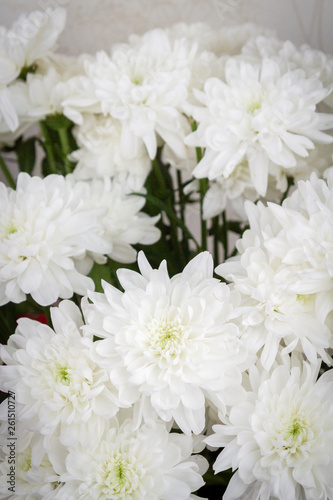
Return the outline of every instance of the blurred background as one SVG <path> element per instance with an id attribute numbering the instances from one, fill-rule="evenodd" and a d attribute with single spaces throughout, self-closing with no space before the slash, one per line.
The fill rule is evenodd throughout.
<path id="1" fill-rule="evenodd" d="M 279 38 L 299 44 L 306 42 L 314 48 L 322 50 L 327 53 L 333 53 L 333 32 L 332 28 L 333 10 L 333 0 L 169 0 L 35 0 L 0 0 L 0 25 L 10 26 L 21 13 L 61 6 L 67 8 L 68 16 L 66 28 L 60 39 L 58 51 L 70 55 L 76 55 L 83 52 L 94 53 L 99 49 L 106 49 L 115 42 L 125 41 L 131 33 L 140 34 L 155 27 L 164 27 L 180 21 L 192 22 L 203 21 L 215 27 L 250 21 L 274 30 Z"/>

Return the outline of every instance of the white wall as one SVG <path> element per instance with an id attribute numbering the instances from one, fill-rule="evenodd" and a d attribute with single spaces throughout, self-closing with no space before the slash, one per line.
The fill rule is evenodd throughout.
<path id="1" fill-rule="evenodd" d="M 333 16 L 333 0 L 0 0 L 0 24 L 8 26 L 17 18 L 20 13 L 35 10 L 45 10 L 46 6 L 64 5 L 68 12 L 67 26 L 59 41 L 59 51 L 68 54 L 76 55 L 83 52 L 93 53 L 100 48 L 106 48 L 116 41 L 125 41 L 130 33 L 140 33 L 157 26 L 166 26 L 181 20 L 190 22 L 197 21 L 206 21 L 216 27 L 232 22 L 252 21 L 275 30 L 280 38 L 289 39 L 297 44 L 306 42 L 329 53 L 333 53 L 333 31 L 331 27 Z"/>

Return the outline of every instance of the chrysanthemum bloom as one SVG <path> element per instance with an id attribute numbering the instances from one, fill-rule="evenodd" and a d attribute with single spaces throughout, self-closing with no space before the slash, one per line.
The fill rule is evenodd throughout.
<path id="1" fill-rule="evenodd" d="M 284 264 L 297 267 L 298 282 L 293 283 L 292 290 L 296 293 L 311 294 L 316 293 L 320 298 L 322 303 L 318 307 L 318 313 L 328 314 L 332 310 L 333 288 L 333 169 L 328 169 L 327 174 L 327 181 L 318 178 L 314 173 L 308 181 L 299 181 L 297 190 L 285 200 L 282 206 L 270 204 L 269 209 L 280 226 L 280 231 L 275 233 L 274 238 L 266 238 L 265 246 L 271 254 L 281 259 Z"/>
<path id="2" fill-rule="evenodd" d="M 222 175 L 226 177 L 245 159 L 248 161 L 252 182 L 258 194 L 264 196 L 266 192 L 269 173 L 273 174 L 270 164 L 277 165 L 286 169 L 295 167 L 298 157 L 308 157 L 308 151 L 314 148 L 316 143 L 331 143 L 333 138 L 321 131 L 333 127 L 333 115 L 316 112 L 316 105 L 330 93 L 315 76 L 307 78 L 303 70 L 283 71 L 275 60 L 265 59 L 259 64 L 252 64 L 230 57 L 225 66 L 225 82 L 215 78 L 208 79 L 205 84 L 204 92 L 195 92 L 202 107 L 190 106 L 194 118 L 199 124 L 197 130 L 185 139 L 187 144 L 207 148 L 203 158 L 193 172 L 196 177 L 214 179 Z"/>
<path id="3" fill-rule="evenodd" d="M 35 301 L 42 305 L 52 304 L 59 298 L 70 298 L 75 292 L 85 296 L 87 288 L 94 288 L 93 281 L 76 269 L 77 262 L 86 258 L 87 251 L 105 254 L 111 250 L 111 245 L 101 237 L 103 230 L 98 219 L 105 214 L 105 209 L 83 208 L 82 188 L 73 184 L 61 175 L 51 175 L 43 179 L 20 173 L 15 191 L 0 183 L 0 304 L 2 305 L 10 301 L 18 303 L 25 300 L 26 294 L 30 294 Z"/>
<path id="4" fill-rule="evenodd" d="M 231 206 L 236 213 L 241 216 L 243 220 L 247 220 L 245 213 L 244 206 L 245 198 L 256 202 L 258 195 L 253 186 L 247 162 L 246 161 L 239 164 L 228 177 L 220 176 L 209 183 L 209 187 L 205 195 L 203 203 L 203 218 L 206 219 L 220 215 L 227 207 Z"/>
<path id="5" fill-rule="evenodd" d="M 333 457 L 333 405 L 332 401 L 333 379 L 333 370 L 328 371 L 316 381 L 318 370 L 314 365 L 291 366 L 286 362 L 272 370 L 271 374 L 252 368 L 249 372 L 249 390 L 246 402 L 233 407 L 222 425 L 213 426 L 215 434 L 206 439 L 207 444 L 224 448 L 214 464 L 215 473 L 232 468 L 235 472 L 223 497 L 224 500 L 246 499 L 251 500 L 328 500 L 333 498 L 333 481 L 332 477 Z"/>
<path id="6" fill-rule="evenodd" d="M 82 317 L 77 307 L 71 301 L 62 301 L 59 307 L 51 310 L 55 331 L 43 324 L 26 318 L 19 319 L 17 330 L 10 338 L 7 346 L 0 346 L 1 359 L 6 365 L 0 367 L 2 391 L 14 391 L 16 400 L 16 417 L 28 430 L 36 430 L 45 436 L 46 447 L 50 436 L 55 433 L 62 444 L 70 446 L 80 442 L 84 443 L 92 437 L 98 440 L 108 419 L 114 416 L 120 408 L 115 387 L 110 383 L 108 373 L 93 361 L 90 355 L 93 341 L 89 335 L 82 335 L 79 329 L 82 324 Z M 2 405 L 2 410 L 5 411 L 7 400 Z"/>
<path id="7" fill-rule="evenodd" d="M 131 246 L 138 243 L 149 246 L 159 240 L 161 232 L 155 225 L 159 219 L 159 215 L 152 217 L 141 211 L 145 204 L 145 197 L 137 194 L 132 194 L 133 189 L 136 193 L 144 195 L 146 191 L 143 187 L 144 177 L 129 178 L 125 175 L 114 178 L 94 179 L 90 181 L 76 183 L 72 177 L 73 186 L 82 187 L 83 208 L 99 210 L 103 210 L 104 214 L 99 219 L 102 229 L 101 237 L 110 244 L 110 249 L 104 253 L 117 262 L 128 263 L 135 261 L 138 252 Z M 100 253 L 88 252 L 97 262 L 104 262 Z"/>
<path id="8" fill-rule="evenodd" d="M 16 110 L 9 94 L 7 86 L 16 80 L 24 68 L 27 69 L 40 60 L 38 59 L 45 58 L 53 50 L 58 37 L 65 25 L 66 17 L 66 10 L 61 8 L 43 11 L 36 11 L 31 13 L 27 16 L 23 15 L 16 21 L 10 30 L 0 26 L 0 57 L 2 62 L 2 66 L 0 78 L 0 111 L 4 119 L 8 126 L 9 130 L 13 131 L 19 126 L 19 122 Z"/>
<path id="9" fill-rule="evenodd" d="M 60 444 L 58 438 L 51 439 L 48 444 L 49 446 L 49 453 L 45 451 L 42 441 L 42 436 L 37 433 L 33 433 L 25 430 L 21 432 L 21 427 L 20 423 L 16 421 L 15 428 L 15 439 L 11 441 L 8 438 L 8 424 L 6 424 L 5 434 L 1 436 L 1 447 L 0 454 L 4 455 L 0 459 L 0 490 L 1 498 L 8 500 L 16 500 L 16 498 L 52 500 L 61 492 L 64 499 L 66 497 L 60 477 L 65 471 L 65 459 L 68 453 L 67 449 Z"/>
<path id="10" fill-rule="evenodd" d="M 101 114 L 84 114 L 83 124 L 74 128 L 74 135 L 80 148 L 70 155 L 73 160 L 78 162 L 73 173 L 77 179 L 88 179 L 97 177 L 112 176 L 119 174 L 127 173 L 135 178 L 145 179 L 149 172 L 151 167 L 151 162 L 143 145 L 138 145 L 138 149 L 130 154 L 121 148 L 121 134 L 122 130 L 121 123 L 117 120 L 109 116 L 106 117 Z"/>
<path id="11" fill-rule="evenodd" d="M 247 23 L 233 26 L 228 26 L 224 25 L 223 28 L 215 29 L 209 25 L 202 22 L 198 22 L 191 24 L 180 22 L 166 29 L 168 36 L 175 39 L 184 37 L 193 42 L 198 43 L 200 51 L 206 51 L 213 52 L 216 56 L 229 55 L 234 55 L 239 54 L 243 46 L 251 40 L 260 36 L 268 36 L 274 34 L 271 31 L 251 23 Z"/>
<path id="12" fill-rule="evenodd" d="M 233 404 L 242 397 L 243 391 L 241 386 L 242 372 L 250 362 L 248 354 L 239 338 L 238 328 L 227 320 L 232 308 L 228 286 L 213 277 L 213 261 L 208 252 L 201 253 L 191 261 L 180 274 L 170 278 L 164 260 L 158 269 L 152 269 L 141 251 L 137 260 L 142 274 L 124 269 L 118 271 L 118 277 L 124 293 L 104 282 L 104 294 L 89 294 L 92 304 L 85 304 L 83 308 L 89 331 L 102 339 L 94 343 L 97 361 L 110 372 L 111 381 L 119 388 L 121 401 L 130 404 L 140 400 L 144 410 L 152 407 L 165 422 L 174 419 L 184 433 L 201 433 L 205 424 L 205 403 L 210 401 L 224 411 L 226 405 Z"/>
<path id="13" fill-rule="evenodd" d="M 72 490 L 70 498 L 84 500 L 105 500 L 109 499 L 128 500 L 187 500 L 199 498 L 191 493 L 204 485 L 202 475 L 206 470 L 208 465 L 205 459 L 200 456 L 191 457 L 193 450 L 193 438 L 176 433 L 169 433 L 164 424 L 152 421 L 143 425 L 138 429 L 134 429 L 132 421 L 128 419 L 118 426 L 111 426 L 100 441 L 93 440 L 89 448 L 77 448 L 69 453 L 66 463 L 68 473 L 61 477 Z"/>
<path id="14" fill-rule="evenodd" d="M 267 57 L 276 60 L 283 68 L 291 70 L 298 69 L 302 69 L 305 73 L 307 77 L 316 76 L 322 83 L 324 87 L 330 89 L 333 83 L 333 56 L 322 53 L 322 51 L 313 49 L 306 44 L 296 47 L 290 40 L 286 41 L 279 40 L 272 36 L 269 37 L 260 35 L 258 37 L 248 40 L 241 50 L 242 54 L 253 62 L 258 61 Z M 332 106 L 332 93 L 324 101 Z"/>
<path id="15" fill-rule="evenodd" d="M 145 145 L 151 160 L 156 156 L 158 136 L 180 156 L 184 156 L 184 148 L 181 123 L 182 109 L 183 103 L 187 97 L 191 73 L 190 69 L 196 50 L 196 46 L 188 43 L 183 39 L 171 41 L 163 30 L 152 30 L 144 35 L 137 43 L 116 45 L 110 56 L 104 52 L 97 53 L 95 62 L 86 64 L 87 78 L 94 83 L 96 95 L 101 104 L 102 112 L 121 121 L 122 125 L 121 145 L 124 151 L 130 153 L 137 150 L 140 143 Z M 70 104 L 70 95 L 65 102 Z"/>
<path id="16" fill-rule="evenodd" d="M 249 347 L 258 353 L 262 364 L 267 370 L 271 367 L 278 352 L 283 348 L 288 352 L 295 350 L 302 352 L 311 363 L 316 363 L 318 357 L 322 358 L 326 363 L 331 364 L 329 349 L 333 347 L 333 338 L 328 313 L 332 310 L 331 289 L 309 288 L 307 277 L 311 270 L 309 266 L 302 266 L 301 254 L 298 250 L 299 244 L 312 245 L 307 229 L 308 223 L 297 211 L 293 213 L 272 203 L 266 208 L 260 203 L 256 206 L 249 202 L 246 209 L 250 224 L 250 230 L 246 231 L 237 245 L 240 255 L 220 265 L 215 269 L 218 274 L 233 282 L 235 287 L 241 294 L 241 303 L 236 313 L 241 325 L 242 337 Z M 285 222 L 287 228 L 292 225 L 290 233 L 295 238 L 291 246 L 282 227 Z M 320 276 L 313 270 L 314 275 L 313 282 L 320 284 Z M 276 216 L 275 212 L 284 214 L 284 221 Z M 315 224 L 316 230 L 322 231 L 321 224 Z M 295 260 L 290 260 L 293 254 Z"/>

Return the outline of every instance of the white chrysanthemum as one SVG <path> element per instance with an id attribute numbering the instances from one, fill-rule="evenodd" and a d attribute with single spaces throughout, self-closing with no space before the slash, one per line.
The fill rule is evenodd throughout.
<path id="1" fill-rule="evenodd" d="M 308 365 L 288 367 L 288 363 L 275 367 L 271 374 L 260 372 L 255 368 L 250 369 L 248 396 L 246 402 L 233 407 L 223 425 L 213 426 L 215 434 L 205 440 L 210 445 L 224 447 L 213 466 L 216 472 L 230 469 L 237 470 L 230 482 L 222 499 L 227 500 L 245 499 L 252 500 L 264 499 L 289 500 L 330 500 L 333 496 L 332 468 L 333 464 L 333 406 L 331 397 L 333 388 L 333 370 L 327 372 L 316 381 L 318 371 L 315 366 Z"/>
<path id="2" fill-rule="evenodd" d="M 236 288 L 241 294 L 241 307 L 236 311 L 242 325 L 243 338 L 254 351 L 258 352 L 263 366 L 269 370 L 281 347 L 288 352 L 295 350 L 302 352 L 314 364 L 320 356 L 326 363 L 331 364 L 331 359 L 327 352 L 333 345 L 333 338 L 327 316 L 331 308 L 331 291 L 327 297 L 302 285 L 300 263 L 286 261 L 287 251 L 283 246 L 286 241 L 283 237 L 279 240 L 274 237 L 282 229 L 271 208 L 279 206 L 270 204 L 269 209 L 260 203 L 256 206 L 249 203 L 246 207 L 251 229 L 246 231 L 237 245 L 240 255 L 217 267 L 216 273 L 234 282 Z M 308 238 L 295 223 L 292 231 L 297 231 L 299 237 Z"/>
<path id="3" fill-rule="evenodd" d="M 119 408 L 117 392 L 109 380 L 108 373 L 93 361 L 90 355 L 93 343 L 89 335 L 82 336 L 79 329 L 82 325 L 82 317 L 77 307 L 71 301 L 62 301 L 59 307 L 51 310 L 55 332 L 50 327 L 26 318 L 18 320 L 17 330 L 10 338 L 7 346 L 1 346 L 1 358 L 6 365 L 0 367 L 2 390 L 15 392 L 17 417 L 29 430 L 36 430 L 46 436 L 46 444 L 50 435 L 56 432 L 60 442 L 66 446 L 72 446 L 79 442 L 86 443 L 92 437 L 98 440 L 108 419 L 114 416 Z M 1 405 L 7 405 L 6 401 Z"/>
<path id="4" fill-rule="evenodd" d="M 245 199 L 256 201 L 258 195 L 252 184 L 247 162 L 243 162 L 238 165 L 228 177 L 219 176 L 216 180 L 210 182 L 209 187 L 205 195 L 203 203 L 203 215 L 204 219 L 212 218 L 222 213 L 227 207 L 227 205 L 231 205 L 238 215 L 240 215 L 245 221 L 244 212 L 245 214 L 244 205 Z"/>
<path id="5" fill-rule="evenodd" d="M 52 449 L 49 454 L 45 452 L 42 441 L 42 437 L 36 433 L 32 433 L 25 430 L 16 435 L 15 440 L 12 441 L 3 436 L 3 443 L 2 447 L 3 455 L 3 460 L 0 460 L 0 490 L 1 498 L 5 500 L 14 500 L 22 497 L 26 500 L 52 500 L 61 492 L 66 497 L 63 483 L 61 483 L 60 476 L 65 470 L 65 459 L 67 455 L 67 449 L 60 444 L 58 439 L 51 439 L 50 446 Z M 20 423 L 16 422 L 16 429 L 20 429 Z"/>
<path id="6" fill-rule="evenodd" d="M 71 159 L 78 162 L 73 173 L 76 179 L 88 179 L 97 177 L 112 176 L 125 172 L 134 177 L 138 177 L 144 180 L 148 174 L 151 167 L 150 160 L 143 145 L 138 145 L 138 150 L 134 152 L 134 156 L 129 156 L 121 146 L 121 136 L 122 130 L 121 123 L 109 116 L 85 114 L 82 126 L 76 126 L 73 131 L 80 149 L 77 150 L 71 154 Z"/>
<path id="7" fill-rule="evenodd" d="M 84 70 L 83 65 L 86 59 L 85 55 L 75 58 L 55 54 L 39 63 L 37 72 L 28 74 L 26 80 L 27 93 L 29 102 L 29 109 L 24 114 L 20 109 L 19 116 L 20 120 L 25 119 L 35 119 L 35 121 L 39 121 L 49 115 L 62 114 L 64 110 L 62 103 L 66 99 L 68 91 L 67 81 L 83 74 Z"/>
<path id="8" fill-rule="evenodd" d="M 196 92 L 197 99 L 206 107 L 192 107 L 192 115 L 199 123 L 198 129 L 185 139 L 187 144 L 207 148 L 203 158 L 193 172 L 195 176 L 214 179 L 222 175 L 227 177 L 245 158 L 248 162 L 253 185 L 259 194 L 264 196 L 267 189 L 268 176 L 271 170 L 271 164 L 287 169 L 296 165 L 298 157 L 308 157 L 308 151 L 315 147 L 314 143 L 331 143 L 333 138 L 321 131 L 333 126 L 333 115 L 316 112 L 316 105 L 329 94 L 316 77 L 308 78 L 302 70 L 297 70 L 284 72 L 275 60 L 265 59 L 259 64 L 250 64 L 232 57 L 227 61 L 225 71 L 225 82 L 215 78 L 206 80 L 205 92 Z"/>
<path id="9" fill-rule="evenodd" d="M 131 154 L 138 149 L 138 144 L 143 142 L 151 159 L 155 158 L 157 147 L 157 136 L 161 137 L 179 156 L 184 156 L 184 147 L 182 133 L 182 128 L 180 123 L 183 103 L 187 97 L 191 73 L 190 69 L 196 50 L 196 46 L 188 44 L 184 38 L 172 42 L 162 30 L 153 30 L 145 34 L 137 44 L 129 45 L 123 44 L 115 46 L 110 57 L 104 52 L 97 53 L 96 62 L 86 65 L 88 78 L 95 84 L 95 94 L 101 102 L 101 109 L 104 114 L 109 114 L 122 122 L 122 135 L 121 142 L 123 149 Z"/>
<path id="10" fill-rule="evenodd" d="M 207 468 L 207 463 L 204 458 L 199 456 L 191 457 L 193 450 L 193 438 L 176 433 L 170 434 L 166 429 L 165 425 L 152 421 L 136 430 L 130 420 L 126 420 L 118 427 L 111 427 L 100 441 L 93 440 L 91 448 L 78 448 L 70 452 L 66 462 L 68 473 L 62 477 L 70 485 L 73 480 L 76 487 L 70 498 L 84 500 L 105 500 L 109 499 L 126 500 L 175 500 L 187 500 L 199 498 L 190 494 L 204 484 L 202 477 Z"/>
<path id="11" fill-rule="evenodd" d="M 283 263 L 290 266 L 297 266 L 297 272 L 298 282 L 293 283 L 292 290 L 297 293 L 315 294 L 322 293 L 322 299 L 321 310 L 325 310 L 326 314 L 332 310 L 331 302 L 333 297 L 332 287 L 333 283 L 333 169 L 329 169 L 327 182 L 319 179 L 314 173 L 308 181 L 299 181 L 297 189 L 281 206 L 270 204 L 269 209 L 281 227 L 280 231 L 265 243 L 268 250 L 271 254 L 282 259 Z"/>
<path id="12" fill-rule="evenodd" d="M 45 118 L 48 115 L 52 115 L 57 113 L 61 114 L 63 110 L 62 106 L 63 96 L 60 90 L 59 84 L 62 82 L 64 77 L 52 67 L 50 67 L 46 74 L 32 74 L 27 76 L 27 81 L 26 83 L 30 102 L 32 109 L 29 110 L 29 116 L 34 117 L 38 121 Z"/>
<path id="13" fill-rule="evenodd" d="M 253 61 L 268 57 L 277 60 L 280 66 L 284 66 L 286 70 L 302 69 L 305 73 L 307 77 L 316 76 L 328 90 L 332 90 L 333 80 L 333 56 L 325 54 L 321 51 L 313 49 L 305 43 L 298 48 L 290 41 L 281 41 L 273 37 L 259 36 L 250 40 L 242 47 L 242 54 L 249 58 Z M 332 102 L 332 94 L 325 98 L 326 103 Z"/>
<path id="14" fill-rule="evenodd" d="M 204 218 L 210 218 L 221 213 L 227 206 L 231 207 L 243 220 L 247 220 L 244 204 L 246 199 L 254 202 L 261 198 L 253 185 L 247 161 L 243 161 L 235 167 L 235 168 L 228 177 L 220 176 L 210 182 L 209 187 L 204 199 L 203 210 Z M 269 201 L 279 203 L 288 186 L 288 180 L 293 179 L 296 184 L 300 180 L 308 180 L 313 172 L 322 177 L 327 169 L 332 166 L 333 144 L 327 145 L 317 145 L 315 149 L 310 151 L 308 156 L 304 158 L 298 158 L 296 166 L 287 169 L 271 164 L 268 179 L 267 190 L 265 196 L 265 202 Z"/>
<path id="15" fill-rule="evenodd" d="M 87 209 L 103 210 L 104 214 L 99 220 L 102 228 L 102 238 L 110 244 L 110 249 L 104 253 L 117 262 L 127 263 L 135 261 L 137 253 L 132 245 L 137 244 L 149 245 L 155 243 L 161 237 L 161 232 L 155 225 L 161 216 L 151 217 L 141 211 L 145 204 L 145 200 L 144 196 L 132 194 L 133 189 L 138 193 L 145 194 L 145 190 L 142 187 L 142 179 L 138 178 L 136 182 L 132 179 L 130 183 L 125 175 L 118 178 L 111 179 L 107 177 L 103 179 L 95 179 L 90 182 L 86 181 L 77 182 L 76 185 L 81 186 L 85 190 L 83 207 Z M 96 262 L 102 262 L 100 253 L 89 252 Z M 74 179 L 72 178 L 73 184 L 75 185 Z"/>
<path id="16" fill-rule="evenodd" d="M 246 23 L 241 25 L 229 26 L 224 26 L 220 29 L 215 29 L 206 23 L 200 22 L 189 24 L 180 22 L 170 27 L 165 30 L 168 36 L 175 39 L 185 37 L 193 43 L 198 43 L 199 51 L 209 51 L 215 53 L 217 57 L 225 54 L 232 55 L 239 54 L 244 44 L 259 36 L 269 36 L 271 31 L 255 25 L 251 23 Z"/>
<path id="17" fill-rule="evenodd" d="M 29 293 L 38 304 L 47 305 L 54 303 L 58 298 L 69 298 L 75 292 L 85 296 L 87 288 L 93 288 L 93 281 L 79 272 L 76 267 L 76 261 L 85 259 L 87 251 L 104 254 L 109 252 L 111 246 L 100 236 L 103 231 L 97 219 L 105 214 L 103 209 L 88 209 L 83 207 L 82 188 L 79 184 L 75 185 L 60 175 L 51 175 L 43 179 L 22 173 L 18 177 L 16 190 L 6 188 L 4 184 L 0 183 L 0 305 L 10 302 L 22 302 Z"/>
<path id="18" fill-rule="evenodd" d="M 0 112 L 0 145 L 13 145 L 14 141 L 19 137 L 36 122 L 36 118 L 33 116 L 34 106 L 29 97 L 28 88 L 25 82 L 18 80 L 11 84 L 7 91 L 8 96 L 11 101 L 17 120 L 15 130 L 12 131 L 3 115 Z"/>
<path id="19" fill-rule="evenodd" d="M 2 69 L 0 79 L 0 111 L 9 128 L 13 133 L 19 125 L 18 115 L 15 110 L 14 103 L 10 98 L 7 86 L 18 78 L 23 68 L 29 68 L 40 59 L 46 57 L 53 50 L 58 37 L 65 25 L 66 17 L 66 9 L 58 8 L 52 10 L 48 8 L 45 12 L 39 11 L 31 12 L 28 16 L 23 15 L 16 21 L 10 30 L 0 27 L 0 55 L 2 63 Z"/>
<path id="20" fill-rule="evenodd" d="M 94 344 L 97 362 L 110 371 L 111 380 L 119 387 L 121 400 L 128 404 L 142 399 L 142 404 L 152 407 L 163 420 L 169 421 L 173 418 L 184 433 L 201 433 L 205 424 L 205 402 L 211 402 L 225 411 L 225 406 L 242 398 L 241 374 L 250 362 L 247 351 L 238 337 L 239 333 L 236 326 L 227 321 L 232 308 L 228 286 L 213 278 L 213 262 L 208 252 L 200 254 L 191 261 L 182 272 L 169 279 L 165 260 L 158 269 L 152 269 L 141 251 L 138 261 L 142 275 L 126 269 L 118 270 L 118 277 L 124 293 L 104 282 L 104 294 L 89 294 L 93 304 L 83 306 L 89 330 L 102 339 Z"/>

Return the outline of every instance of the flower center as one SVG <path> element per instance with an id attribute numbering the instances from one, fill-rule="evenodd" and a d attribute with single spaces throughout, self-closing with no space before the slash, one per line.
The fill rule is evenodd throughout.
<path id="1" fill-rule="evenodd" d="M 119 452 L 103 463 L 101 476 L 100 480 L 102 484 L 102 490 L 106 497 L 114 499 L 126 498 L 138 488 L 139 484 L 139 476 L 132 463 L 129 463 Z M 116 497 L 112 495 L 117 495 Z"/>
<path id="2" fill-rule="evenodd" d="M 154 320 L 148 325 L 149 344 L 155 353 L 162 357 L 174 357 L 181 352 L 184 334 L 184 327 L 177 321 L 170 321 L 164 320 L 158 321 Z"/>
<path id="3" fill-rule="evenodd" d="M 56 381 L 65 385 L 69 385 L 71 381 L 71 377 L 68 371 L 68 367 L 62 366 L 58 366 L 56 370 L 55 377 Z"/>
<path id="4" fill-rule="evenodd" d="M 283 424 L 281 435 L 282 441 L 282 449 L 289 454 L 297 454 L 301 447 L 307 442 L 308 438 L 308 426 L 306 421 L 302 417 L 298 416 L 294 416 L 286 420 Z"/>
<path id="5" fill-rule="evenodd" d="M 258 101 L 253 101 L 248 104 L 247 108 L 247 112 L 252 115 L 253 115 L 257 112 L 256 111 L 260 109 L 262 104 L 261 101 L 257 100 Z"/>

